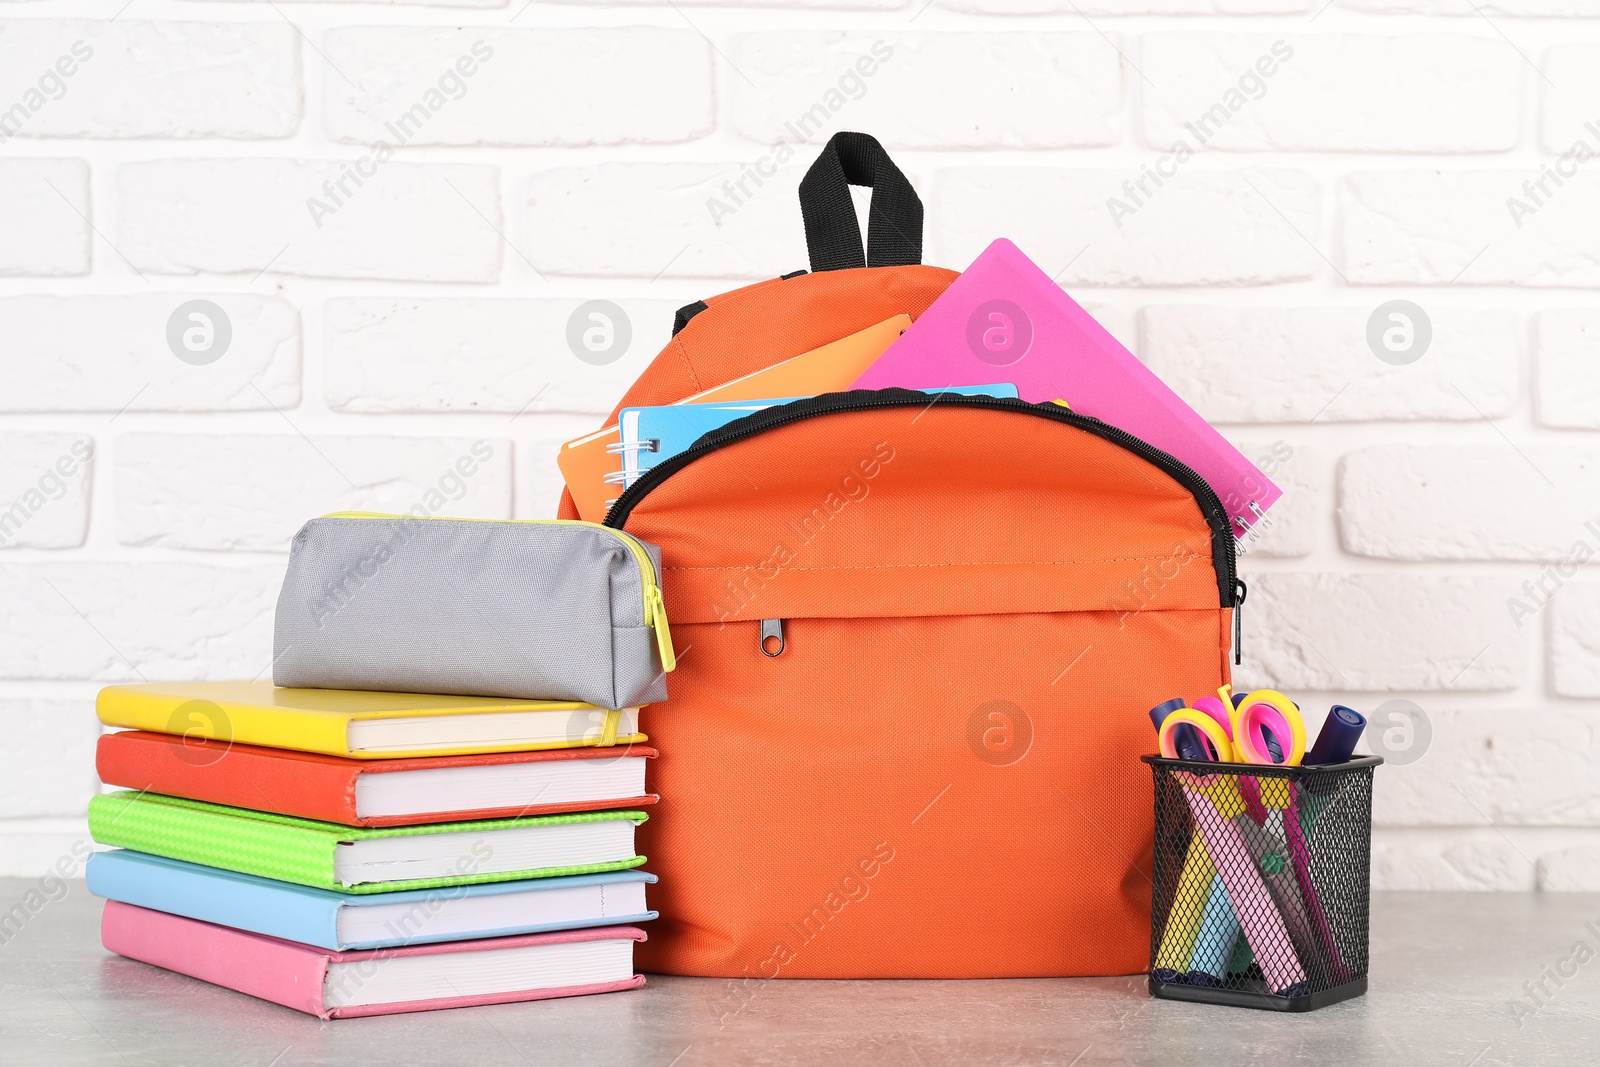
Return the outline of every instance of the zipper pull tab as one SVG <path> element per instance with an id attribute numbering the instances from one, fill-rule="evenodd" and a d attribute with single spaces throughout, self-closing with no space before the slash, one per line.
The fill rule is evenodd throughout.
<path id="1" fill-rule="evenodd" d="M 669 629 L 663 595 L 659 586 L 650 585 L 648 595 L 649 610 L 658 645 L 658 650 L 664 671 L 671 672 L 676 668 L 676 657 Z"/>
<path id="2" fill-rule="evenodd" d="M 1242 662 L 1242 607 L 1245 602 L 1247 594 L 1247 584 L 1241 579 L 1236 578 L 1235 585 L 1235 601 L 1233 619 L 1233 630 L 1234 664 L 1239 666 Z"/>
<path id="3" fill-rule="evenodd" d="M 759 646 L 762 653 L 771 659 L 778 656 L 784 651 L 785 643 L 782 619 L 762 619 L 760 623 L 760 633 Z"/>

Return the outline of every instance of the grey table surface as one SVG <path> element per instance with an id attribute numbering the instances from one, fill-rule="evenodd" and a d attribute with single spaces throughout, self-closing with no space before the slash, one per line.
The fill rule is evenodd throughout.
<path id="1" fill-rule="evenodd" d="M 654 977 L 640 990 L 583 998 L 329 1022 L 109 954 L 98 945 L 99 904 L 78 881 L 0 937 L 0 1064 L 167 1065 L 290 1067 L 309 1064 L 470 1065 L 787 1065 L 860 1063 L 933 1067 L 973 1064 L 1220 1064 L 1232 1067 L 1260 1064 L 1546 1065 L 1600 1063 L 1600 896 L 1388 893 L 1375 895 L 1370 991 L 1362 998 L 1299 1016 L 1151 1000 L 1141 977 L 974 981 L 775 981 L 761 984 L 733 1013 L 720 980 Z M 0 879 L 0 902 L 19 902 L 35 883 Z"/>

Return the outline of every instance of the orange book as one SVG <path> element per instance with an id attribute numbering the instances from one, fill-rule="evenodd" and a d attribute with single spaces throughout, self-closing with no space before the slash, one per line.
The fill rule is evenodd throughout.
<path id="1" fill-rule="evenodd" d="M 181 735 L 128 730 L 100 736 L 95 766 L 103 783 L 146 792 L 350 826 L 383 827 L 472 821 L 642 806 L 655 803 L 657 797 L 644 791 L 644 760 L 657 756 L 655 748 L 633 745 L 384 760 L 363 760 Z"/>
<path id="2" fill-rule="evenodd" d="M 912 323 L 909 315 L 901 314 L 831 343 L 679 401 L 683 404 L 805 396 L 845 389 L 869 367 Z M 582 520 L 602 522 L 610 505 L 621 492 L 621 462 L 615 447 L 620 446 L 620 428 L 614 424 L 564 444 L 556 459 Z"/>

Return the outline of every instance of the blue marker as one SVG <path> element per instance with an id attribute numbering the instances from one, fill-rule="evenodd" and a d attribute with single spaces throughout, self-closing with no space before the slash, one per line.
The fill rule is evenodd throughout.
<path id="1" fill-rule="evenodd" d="M 1354 749 L 1366 726 L 1365 718 L 1350 708 L 1335 704 L 1331 709 L 1315 742 L 1303 761 L 1305 765 L 1325 765 L 1347 762 L 1353 754 Z"/>
<path id="2" fill-rule="evenodd" d="M 1210 894 L 1206 903 L 1187 975 L 1188 982 L 1193 985 L 1214 986 L 1223 984 L 1236 939 L 1244 940 L 1239 938 L 1240 928 L 1233 906 L 1222 879 L 1216 877 L 1212 884 Z"/>
<path id="3" fill-rule="evenodd" d="M 1179 756 L 1186 760 L 1207 760 L 1207 753 L 1192 727 L 1183 726 L 1174 733 L 1174 740 Z M 1158 732 L 1167 716 L 1172 712 L 1186 706 L 1182 698 L 1172 698 L 1150 709 L 1149 715 Z"/>
<path id="4" fill-rule="evenodd" d="M 1366 719 L 1349 707 L 1334 705 L 1324 723 L 1315 742 L 1303 761 L 1307 765 L 1326 765 L 1343 763 L 1350 759 L 1366 725 Z M 1334 776 L 1315 775 L 1307 777 L 1300 807 L 1300 821 L 1303 834 L 1309 838 L 1315 830 L 1317 822 L 1336 797 L 1338 779 Z"/>

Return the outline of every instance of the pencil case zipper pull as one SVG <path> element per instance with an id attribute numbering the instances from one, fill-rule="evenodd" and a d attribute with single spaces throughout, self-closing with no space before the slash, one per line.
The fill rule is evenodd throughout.
<path id="1" fill-rule="evenodd" d="M 669 672 L 673 671 L 677 664 L 675 652 L 671 637 L 663 595 L 659 586 L 650 582 L 646 587 L 646 608 L 647 620 L 654 629 L 663 670 Z"/>

